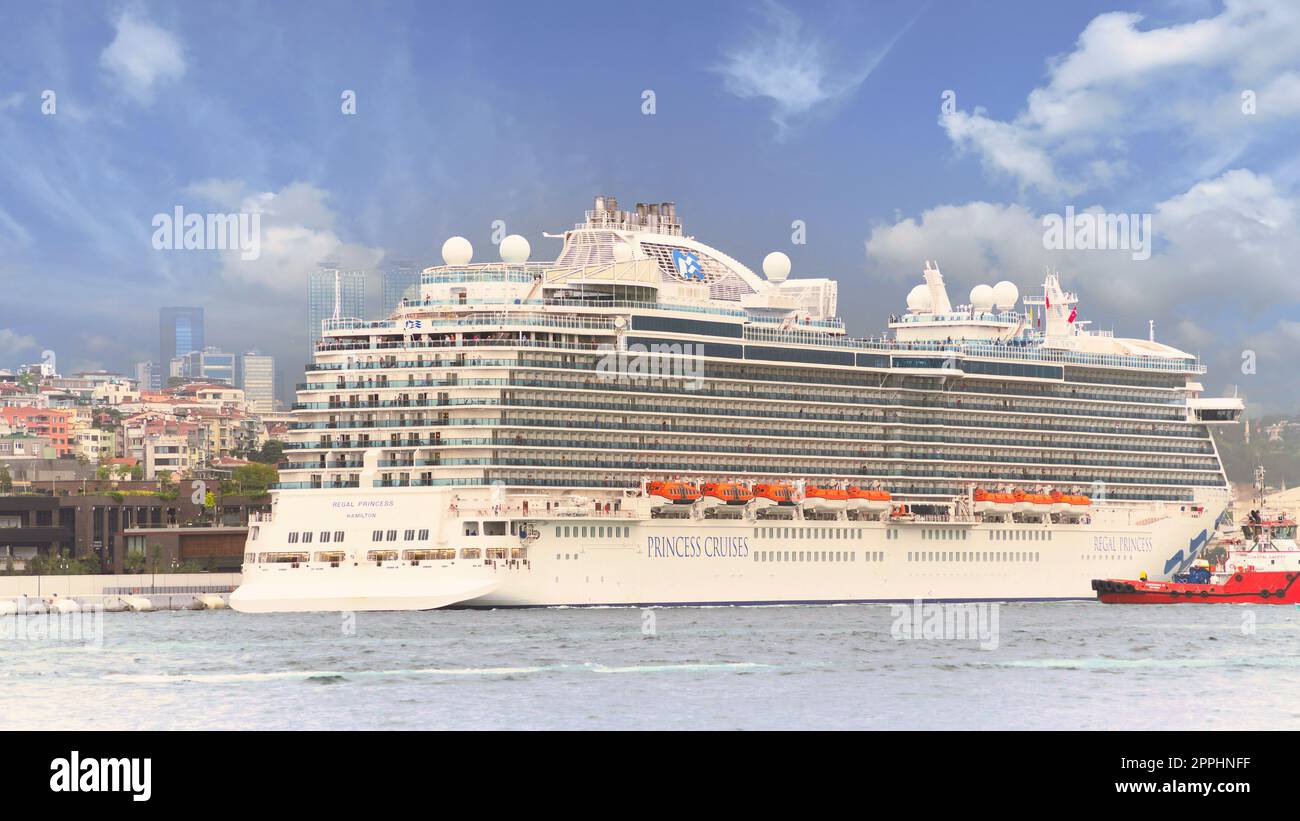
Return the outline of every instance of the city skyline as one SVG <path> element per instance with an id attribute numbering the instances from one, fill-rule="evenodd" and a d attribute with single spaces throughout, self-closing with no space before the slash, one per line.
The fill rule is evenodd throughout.
<path id="1" fill-rule="evenodd" d="M 692 27 L 674 37 L 573 10 L 586 24 L 572 30 L 541 9 L 513 9 L 519 32 L 501 32 L 496 5 L 395 3 L 382 17 L 330 2 L 309 15 L 289 7 L 265 9 L 255 25 L 208 8 L 139 4 L 71 16 L 48 4 L 16 24 L 0 95 L 0 132 L 12 148 L 0 171 L 0 280 L 16 297 L 0 328 L 0 362 L 34 361 L 45 347 L 61 350 L 66 370 L 127 369 L 156 355 L 144 326 L 119 305 L 203 305 L 211 343 L 231 352 L 256 347 L 297 368 L 310 334 L 304 301 L 309 273 L 331 258 L 347 269 L 379 270 L 392 258 L 436 265 L 444 238 L 465 235 L 485 260 L 504 231 L 527 236 L 537 260 L 552 258 L 559 245 L 542 235 L 569 227 L 595 192 L 636 200 L 675 200 L 687 231 L 727 248 L 752 269 L 773 249 L 791 255 L 796 276 L 839 278 L 841 311 L 852 335 L 880 333 L 878 305 L 900 305 L 925 259 L 937 259 L 956 289 L 1009 277 L 1026 293 L 1037 290 L 1045 269 L 1058 269 L 1080 290 L 1081 314 L 1120 317 L 1115 333 L 1144 338 L 1153 320 L 1156 338 L 1205 358 L 1210 389 L 1245 394 L 1251 414 L 1298 409 L 1300 390 L 1280 375 L 1300 334 L 1294 315 L 1300 296 L 1288 266 L 1300 234 L 1300 164 L 1290 138 L 1300 114 L 1292 82 L 1300 68 L 1300 28 L 1282 2 L 1077 4 L 1060 9 L 1018 3 L 1014 31 L 973 5 L 727 3 L 691 11 Z M 1043 218 L 1090 211 L 1152 217 L 1147 254 L 1045 247 Z M 186 213 L 254 213 L 261 217 L 259 257 L 241 249 L 177 251 L 168 231 L 160 249 L 154 219 Z M 591 73 L 588 43 L 603 40 L 661 56 L 653 63 Z M 39 279 L 80 298 L 56 305 L 25 285 Z M 266 79 L 256 95 L 230 79 L 250 72 Z M 445 49 L 419 48 L 430 32 L 445 32 Z M 1168 44 L 1163 63 L 1142 56 L 1156 41 Z M 303 71 L 282 71 L 286 52 L 306 62 Z M 563 89 L 581 87 L 583 105 L 567 104 Z M 506 65 L 492 55 L 503 46 L 520 57 Z"/>

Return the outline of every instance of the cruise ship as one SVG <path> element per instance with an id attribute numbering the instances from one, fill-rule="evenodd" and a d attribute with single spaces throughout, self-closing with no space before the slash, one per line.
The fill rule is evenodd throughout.
<path id="1" fill-rule="evenodd" d="M 937 263 L 925 262 L 918 282 L 880 337 L 851 338 L 837 312 L 837 282 L 824 278 L 791 278 L 789 257 L 776 251 L 761 261 L 762 273 L 683 232 L 674 203 L 638 204 L 629 212 L 604 195 L 573 229 L 546 238 L 563 243 L 554 262 L 532 262 L 529 241 L 515 234 L 499 243 L 500 262 L 474 262 L 471 243 L 455 236 L 443 245 L 444 264 L 423 270 L 418 287 L 382 321 L 337 316 L 327 321 L 298 395 L 272 511 L 251 523 L 235 609 L 247 612 L 628 605 L 671 605 L 1091 599 L 1093 577 L 1168 577 L 1188 567 L 1213 533 L 1230 500 L 1227 480 L 1210 429 L 1239 419 L 1242 400 L 1202 396 L 1204 367 L 1195 356 L 1154 341 L 1092 330 L 1054 271 L 1024 297 L 1012 281 L 974 285 L 965 304 L 953 304 Z"/>

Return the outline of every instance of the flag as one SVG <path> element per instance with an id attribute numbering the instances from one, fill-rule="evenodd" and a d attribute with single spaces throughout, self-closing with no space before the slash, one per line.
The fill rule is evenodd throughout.
<path id="1" fill-rule="evenodd" d="M 1045 293 L 1045 305 L 1046 309 L 1050 310 L 1050 295 Z"/>
<path id="2" fill-rule="evenodd" d="M 1072 323 L 1076 320 L 1077 314 L 1077 308 L 1072 308 L 1070 314 L 1068 318 L 1068 323 Z"/>

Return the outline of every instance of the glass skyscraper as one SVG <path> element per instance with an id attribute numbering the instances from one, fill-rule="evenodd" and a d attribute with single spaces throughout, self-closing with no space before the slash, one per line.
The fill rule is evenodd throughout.
<path id="1" fill-rule="evenodd" d="M 333 317 L 335 308 L 336 286 L 336 272 L 337 276 L 340 306 L 340 317 L 360 319 L 366 317 L 366 272 L 359 270 L 341 270 L 325 262 L 320 269 L 309 274 L 308 289 L 308 314 L 310 347 L 313 352 L 322 335 L 322 322 Z"/>
<path id="2" fill-rule="evenodd" d="M 172 359 L 204 348 L 204 312 L 202 307 L 165 307 L 160 309 L 160 354 L 159 361 L 165 369 Z"/>
<path id="3" fill-rule="evenodd" d="M 421 268 L 413 262 L 404 260 L 398 260 L 387 263 L 381 270 L 382 278 L 382 301 L 377 316 L 387 317 L 404 298 L 418 299 L 419 293 L 419 285 Z"/>

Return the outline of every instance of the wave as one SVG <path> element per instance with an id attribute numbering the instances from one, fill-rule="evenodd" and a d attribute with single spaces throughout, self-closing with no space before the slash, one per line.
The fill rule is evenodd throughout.
<path id="1" fill-rule="evenodd" d="M 173 684 L 177 683 L 232 684 L 284 680 L 344 680 L 352 678 L 365 678 L 399 676 L 438 676 L 455 677 L 523 675 L 547 672 L 579 671 L 600 674 L 745 670 L 766 668 L 770 665 L 748 662 L 703 663 L 667 663 L 646 665 L 612 666 L 590 662 L 579 665 L 465 668 L 428 668 L 381 670 L 316 670 L 249 672 L 242 673 L 104 674 L 103 680 L 134 684 Z"/>

